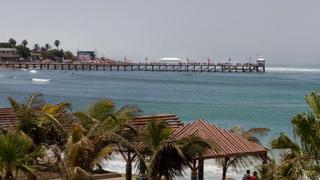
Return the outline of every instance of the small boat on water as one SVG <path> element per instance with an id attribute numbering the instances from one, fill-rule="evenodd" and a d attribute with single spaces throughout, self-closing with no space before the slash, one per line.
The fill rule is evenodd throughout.
<path id="1" fill-rule="evenodd" d="M 37 73 L 37 71 L 35 70 L 30 70 L 29 72 L 33 74 Z"/>
<path id="2" fill-rule="evenodd" d="M 37 82 L 42 83 L 49 82 L 52 80 L 50 79 L 35 78 L 32 78 L 33 83 L 34 82 Z"/>

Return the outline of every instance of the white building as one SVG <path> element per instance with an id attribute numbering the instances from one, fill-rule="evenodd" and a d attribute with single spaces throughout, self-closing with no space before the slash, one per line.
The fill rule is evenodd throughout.
<path id="1" fill-rule="evenodd" d="M 179 58 L 175 57 L 163 57 L 165 58 L 161 58 L 159 62 L 159 63 L 166 64 L 179 64 L 183 63 L 183 60 Z"/>
<path id="2" fill-rule="evenodd" d="M 260 65 L 264 65 L 265 63 L 265 58 L 264 60 L 263 56 L 259 56 L 257 60 L 257 64 Z"/>

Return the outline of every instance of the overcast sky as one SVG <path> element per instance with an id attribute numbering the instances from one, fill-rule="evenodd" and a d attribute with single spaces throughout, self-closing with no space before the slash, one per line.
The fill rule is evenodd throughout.
<path id="1" fill-rule="evenodd" d="M 32 48 L 34 43 L 43 44 L 47 42 L 52 43 L 56 39 L 61 40 L 61 48 L 74 51 L 78 49 L 85 50 L 97 49 L 99 55 L 116 58 L 121 58 L 125 56 L 129 59 L 142 60 L 147 56 L 152 59 L 156 59 L 167 56 L 196 59 L 205 61 L 209 57 L 215 61 L 221 61 L 230 57 L 236 61 L 236 59 L 246 59 L 250 56 L 255 57 L 257 52 L 262 53 L 270 64 L 283 64 L 298 65 L 303 63 L 320 65 L 320 0 L 314 0 L 209 0 L 80 0 L 0 0 L 1 4 L 0 17 L 0 41 L 7 41 L 10 37 L 14 38 L 19 42 L 26 38 Z"/>

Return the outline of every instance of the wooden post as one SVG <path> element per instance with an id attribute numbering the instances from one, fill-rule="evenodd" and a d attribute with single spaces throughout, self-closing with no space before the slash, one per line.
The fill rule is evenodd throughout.
<path id="1" fill-rule="evenodd" d="M 199 160 L 198 169 L 198 180 L 204 180 L 204 160 Z"/>
<path id="2" fill-rule="evenodd" d="M 132 180 L 132 164 L 131 159 L 128 159 L 127 163 L 126 164 L 126 180 Z"/>

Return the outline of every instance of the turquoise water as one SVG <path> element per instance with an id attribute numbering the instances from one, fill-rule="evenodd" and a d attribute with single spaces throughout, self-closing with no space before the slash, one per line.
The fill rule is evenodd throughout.
<path id="1" fill-rule="evenodd" d="M 267 139 L 277 134 L 281 131 L 290 131 L 290 120 L 293 115 L 306 109 L 304 97 L 309 91 L 320 89 L 320 71 L 286 71 L 282 69 L 263 73 L 184 73 L 142 72 L 65 71 L 39 71 L 35 74 L 25 71 L 0 70 L 0 107 L 8 107 L 7 97 L 10 96 L 22 101 L 28 96 L 35 92 L 42 92 L 48 102 L 58 102 L 66 100 L 72 102 L 74 110 L 83 109 L 89 103 L 100 98 L 114 99 L 119 107 L 125 105 L 134 105 L 140 107 L 144 114 L 161 113 L 176 113 L 183 121 L 187 122 L 201 118 L 226 128 L 238 125 L 248 128 L 257 127 L 267 127 L 273 129 Z M 32 78 L 47 78 L 52 80 L 47 83 L 38 83 L 32 82 Z"/>
<path id="2" fill-rule="evenodd" d="M 187 73 L 140 72 L 66 71 L 39 71 L 35 74 L 20 70 L 13 71 L 9 70 L 0 70 L 0 107 L 9 107 L 7 97 L 10 96 L 22 101 L 28 96 L 35 92 L 40 92 L 44 94 L 47 101 L 54 103 L 66 100 L 72 102 L 74 111 L 85 108 L 91 102 L 100 98 L 114 99 L 118 107 L 125 105 L 131 105 L 138 106 L 142 109 L 144 114 L 161 113 L 175 113 L 186 123 L 201 118 L 225 128 L 240 125 L 246 128 L 259 127 L 267 127 L 273 131 L 266 137 L 262 138 L 263 144 L 267 146 L 270 139 L 283 131 L 291 133 L 290 120 L 294 114 L 307 110 L 304 97 L 308 92 L 320 89 L 320 69 L 302 69 L 270 68 L 267 73 Z M 215 179 L 221 177 L 221 170 L 211 159 L 205 162 L 205 179 Z M 115 157 L 112 162 L 107 162 L 106 166 L 109 170 L 123 172 L 125 163 L 121 157 Z M 228 176 L 239 179 L 244 171 L 238 173 L 233 169 L 228 170 Z M 38 83 L 32 82 L 32 78 L 47 78 L 52 80 L 47 83 Z M 186 176 L 177 179 L 189 179 L 187 171 Z"/>

